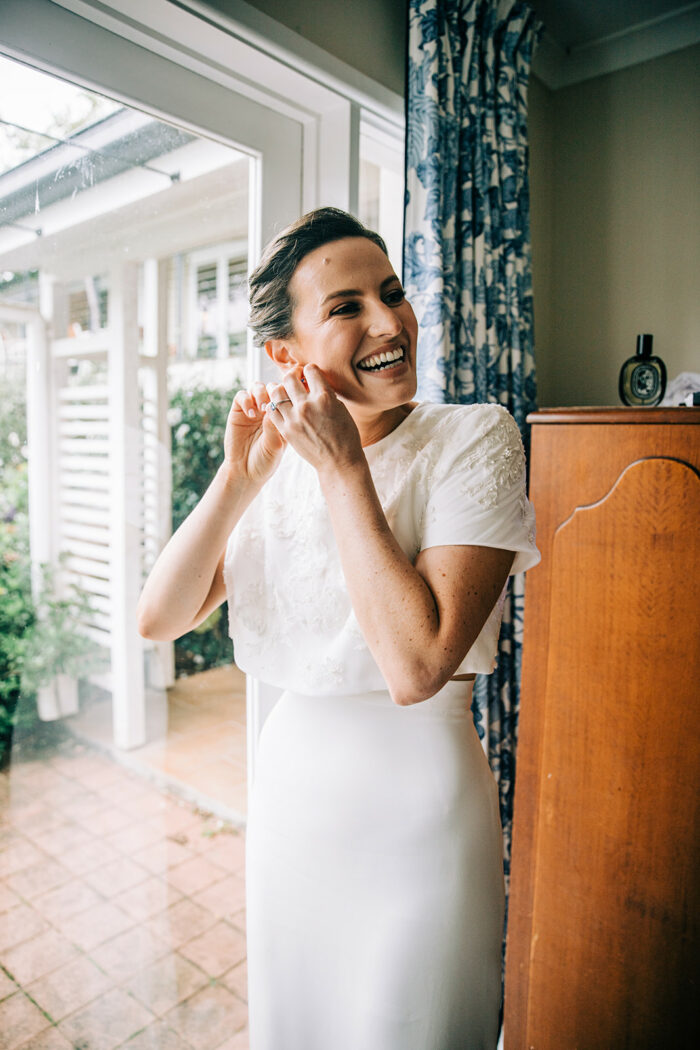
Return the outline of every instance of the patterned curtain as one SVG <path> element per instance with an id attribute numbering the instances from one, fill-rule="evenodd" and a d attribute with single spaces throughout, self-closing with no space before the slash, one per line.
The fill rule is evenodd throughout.
<path id="1" fill-rule="evenodd" d="M 407 105 L 406 213 L 403 280 L 421 326 L 418 352 L 419 398 L 435 402 L 468 403 L 489 401 L 502 403 L 516 417 L 527 448 L 525 416 L 536 407 L 530 255 L 527 116 L 527 90 L 532 54 L 542 27 L 525 0 L 409 0 L 409 39 Z M 504 868 L 508 882 L 521 655 L 524 582 L 522 575 L 511 578 L 506 599 L 497 668 L 491 676 L 479 676 L 474 693 L 473 715 L 499 786 L 504 837 Z"/>

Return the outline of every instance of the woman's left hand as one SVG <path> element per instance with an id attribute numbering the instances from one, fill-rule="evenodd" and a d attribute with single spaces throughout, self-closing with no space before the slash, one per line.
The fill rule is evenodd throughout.
<path id="1" fill-rule="evenodd" d="M 270 418 L 286 441 L 305 459 L 320 472 L 330 469 L 351 466 L 364 460 L 359 432 L 348 410 L 331 388 L 321 370 L 315 364 L 308 364 L 302 369 L 298 364 L 286 374 L 282 384 L 268 384 L 268 391 L 272 404 L 278 406 L 273 410 L 267 405 Z"/>

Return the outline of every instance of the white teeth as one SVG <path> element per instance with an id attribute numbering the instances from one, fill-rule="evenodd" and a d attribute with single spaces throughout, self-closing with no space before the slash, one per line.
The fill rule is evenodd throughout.
<path id="1" fill-rule="evenodd" d="M 382 352 L 378 354 L 374 354 L 360 362 L 357 367 L 363 370 L 377 370 L 383 365 L 390 364 L 404 357 L 405 347 L 397 347 L 396 349 L 386 352 Z"/>

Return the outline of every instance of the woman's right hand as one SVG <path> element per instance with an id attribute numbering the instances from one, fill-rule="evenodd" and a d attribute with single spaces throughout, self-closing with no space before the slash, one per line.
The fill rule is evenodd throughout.
<path id="1" fill-rule="evenodd" d="M 250 390 L 239 390 L 235 396 L 227 420 L 224 444 L 224 462 L 234 476 L 261 486 L 274 472 L 280 461 L 286 442 L 272 422 L 266 407 L 271 399 L 264 384 L 257 381 Z"/>

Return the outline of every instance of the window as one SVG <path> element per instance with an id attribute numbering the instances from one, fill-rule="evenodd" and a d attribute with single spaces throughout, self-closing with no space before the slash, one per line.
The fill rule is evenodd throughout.
<path id="1" fill-rule="evenodd" d="M 392 130 L 364 121 L 361 128 L 360 141 L 359 217 L 366 225 L 380 233 L 385 240 L 391 261 L 397 274 L 401 277 L 403 250 L 404 185 L 404 169 L 403 140 Z"/>

